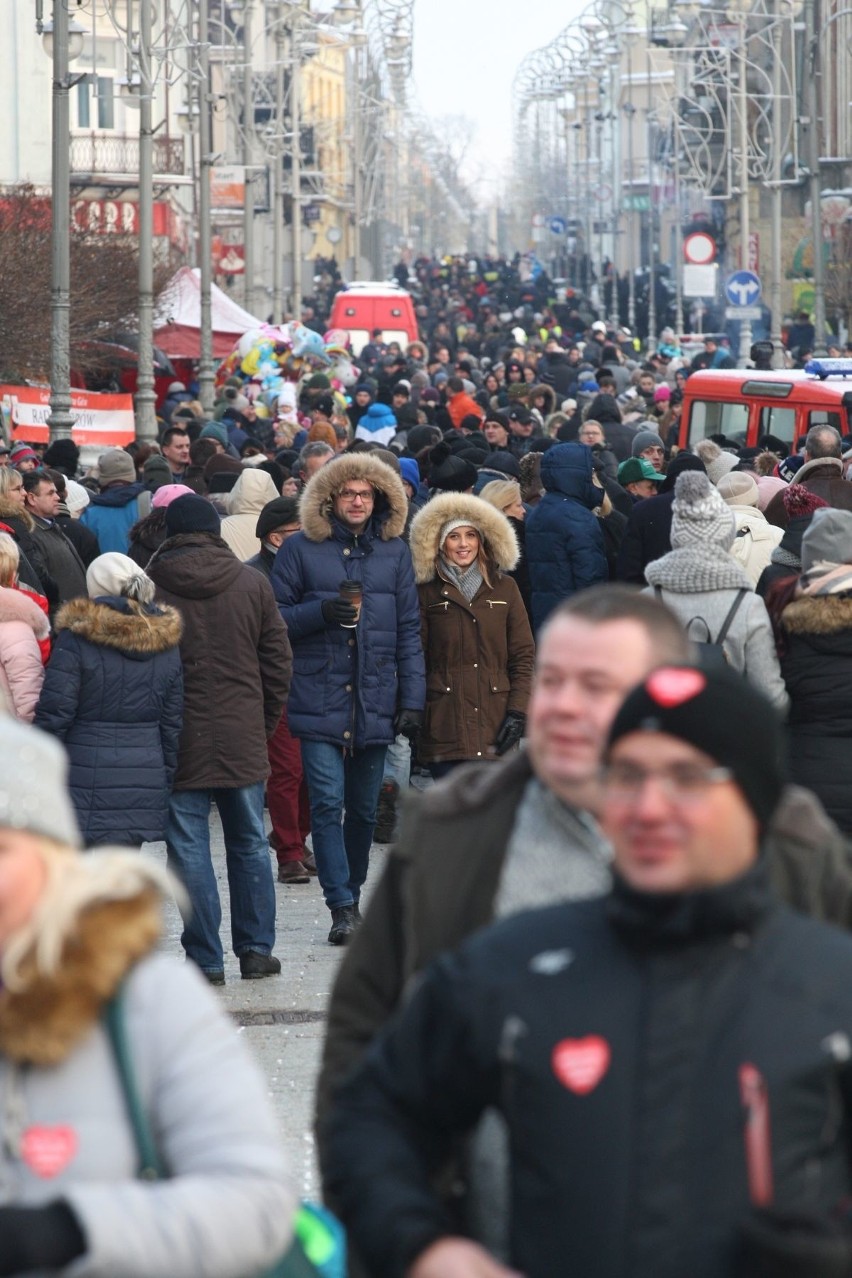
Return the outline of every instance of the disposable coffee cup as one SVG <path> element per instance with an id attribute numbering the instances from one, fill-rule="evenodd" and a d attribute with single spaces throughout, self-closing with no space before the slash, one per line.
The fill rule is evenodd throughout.
<path id="1" fill-rule="evenodd" d="M 355 620 L 351 623 L 341 623 L 346 628 L 355 628 L 359 622 L 363 594 L 361 582 L 347 579 L 339 585 L 338 590 L 341 599 L 353 605 L 356 610 Z"/>

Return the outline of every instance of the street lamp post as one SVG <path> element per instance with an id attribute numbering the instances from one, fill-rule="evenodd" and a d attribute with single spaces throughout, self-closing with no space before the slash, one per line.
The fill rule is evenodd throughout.
<path id="1" fill-rule="evenodd" d="M 139 34 L 139 171 L 138 216 L 139 222 L 138 299 L 139 315 L 136 411 L 136 435 L 139 440 L 153 441 L 157 435 L 155 408 L 156 398 L 153 365 L 153 85 L 151 69 L 152 25 L 151 0 L 141 0 Z"/>
<path id="2" fill-rule="evenodd" d="M 244 181 L 244 267 L 243 292 L 245 308 L 250 314 L 254 314 L 254 187 L 253 183 L 254 171 L 254 122 L 252 50 L 252 20 L 253 0 L 245 0 L 243 11 L 243 41 L 245 56 L 243 83 L 243 156 L 245 172 Z"/>
<path id="3" fill-rule="evenodd" d="M 200 311 L 200 359 L 198 371 L 199 400 L 206 416 L 212 415 L 214 397 L 214 376 L 212 338 L 212 254 L 211 231 L 211 194 L 210 183 L 213 158 L 212 151 L 210 110 L 209 7 L 208 0 L 198 0 L 198 20 L 199 32 L 198 55 L 199 131 L 199 192 L 198 205 L 199 227 Z"/>
<path id="4" fill-rule="evenodd" d="M 804 7 L 805 36 L 807 53 L 805 107 L 807 126 L 810 211 L 813 248 L 814 320 L 815 337 L 814 354 L 824 356 L 826 331 L 822 218 L 819 133 L 819 107 L 817 79 L 820 69 L 820 33 L 817 29 L 815 0 L 805 0 Z"/>
<path id="5" fill-rule="evenodd" d="M 291 36 L 292 58 L 291 83 L 291 127 L 292 131 L 291 174 L 291 218 L 292 280 L 291 311 L 294 319 L 299 323 L 302 312 L 302 242 L 301 149 L 301 52 L 299 44 L 299 23 L 300 11 L 296 9 Z"/>

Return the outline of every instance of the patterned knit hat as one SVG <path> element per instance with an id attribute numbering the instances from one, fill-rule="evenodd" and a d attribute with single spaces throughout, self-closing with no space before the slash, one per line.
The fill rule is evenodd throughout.
<path id="1" fill-rule="evenodd" d="M 671 543 L 673 550 L 680 547 L 711 544 L 725 551 L 729 550 L 734 542 L 736 527 L 735 516 L 711 483 L 708 476 L 696 471 L 687 471 L 678 478 L 675 487 L 675 498 L 672 508 Z"/>
<path id="2" fill-rule="evenodd" d="M 718 444 L 711 440 L 699 440 L 695 445 L 695 452 L 704 463 L 709 480 L 713 485 L 717 484 L 724 474 L 728 473 L 738 465 L 738 458 L 731 453 L 722 451 Z"/>
<path id="3" fill-rule="evenodd" d="M 819 509 L 829 505 L 826 501 L 801 484 L 791 482 L 783 492 L 782 501 L 789 520 L 811 516 Z"/>

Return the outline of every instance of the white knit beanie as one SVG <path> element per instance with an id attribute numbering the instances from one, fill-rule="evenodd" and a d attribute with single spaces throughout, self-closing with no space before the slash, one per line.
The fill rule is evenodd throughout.
<path id="1" fill-rule="evenodd" d="M 732 472 L 719 479 L 717 486 L 718 491 L 728 505 L 758 507 L 759 490 L 755 479 L 750 475 L 744 472 Z"/>
<path id="2" fill-rule="evenodd" d="M 443 547 L 447 537 L 451 532 L 460 527 L 472 527 L 476 532 L 482 542 L 482 534 L 479 528 L 474 524 L 470 518 L 457 518 L 447 521 L 442 527 L 439 536 L 439 548 Z"/>
<path id="3" fill-rule="evenodd" d="M 723 451 L 715 441 L 706 439 L 697 441 L 695 445 L 695 453 L 704 463 L 707 475 L 712 485 L 716 485 L 723 476 L 740 464 L 738 458 L 732 453 Z"/>
<path id="4" fill-rule="evenodd" d="M 686 471 L 678 477 L 675 486 L 675 497 L 672 508 L 671 543 L 673 549 L 688 546 L 712 544 L 727 552 L 735 540 L 736 524 L 734 513 L 711 484 L 707 475 L 697 471 Z"/>
<path id="5" fill-rule="evenodd" d="M 109 552 L 97 557 L 90 565 L 86 574 L 87 590 L 90 599 L 105 597 L 126 597 L 144 603 L 152 602 L 155 592 L 154 583 L 132 559 L 118 552 Z"/>

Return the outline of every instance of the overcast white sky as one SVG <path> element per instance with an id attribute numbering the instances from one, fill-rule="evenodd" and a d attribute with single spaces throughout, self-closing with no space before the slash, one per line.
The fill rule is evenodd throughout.
<path id="1" fill-rule="evenodd" d="M 517 67 L 526 53 L 549 42 L 587 4 L 585 0 L 415 0 L 414 23 L 414 72 L 416 95 L 423 110 L 432 117 L 450 113 L 471 116 L 477 125 L 476 155 L 473 162 L 481 173 L 489 170 L 488 156 L 502 168 L 511 154 L 512 116 L 511 84 Z"/>

